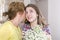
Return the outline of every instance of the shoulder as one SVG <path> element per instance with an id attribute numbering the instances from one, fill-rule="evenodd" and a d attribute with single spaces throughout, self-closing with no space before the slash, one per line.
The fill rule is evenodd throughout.
<path id="1" fill-rule="evenodd" d="M 0 28 L 1 31 L 10 32 L 12 29 L 12 23 L 11 25 L 10 21 L 6 21 L 8 22 L 3 23 Z"/>
<path id="2" fill-rule="evenodd" d="M 6 22 L 5 23 L 1 25 L 0 30 L 0 36 L 1 40 L 2 38 L 6 40 L 9 36 L 10 38 L 11 32 L 11 27 L 10 29 L 9 24 L 10 23 Z"/>
<path id="3" fill-rule="evenodd" d="M 50 27 L 46 26 L 45 28 L 44 26 L 42 30 L 48 33 L 49 34 L 51 34 L 50 29 Z"/>
<path id="4" fill-rule="evenodd" d="M 1 25 L 4 26 L 6 27 L 11 25 L 11 22 L 10 21 L 7 21 Z"/>

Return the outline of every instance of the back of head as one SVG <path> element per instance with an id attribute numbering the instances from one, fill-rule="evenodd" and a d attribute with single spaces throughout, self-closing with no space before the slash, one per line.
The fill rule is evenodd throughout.
<path id="1" fill-rule="evenodd" d="M 6 15 L 8 15 L 8 17 L 10 20 L 14 19 L 15 15 L 16 17 L 17 12 L 24 12 L 24 9 L 25 7 L 23 2 L 13 2 L 11 3 L 10 3 L 8 8 L 8 12 L 5 12 Z"/>

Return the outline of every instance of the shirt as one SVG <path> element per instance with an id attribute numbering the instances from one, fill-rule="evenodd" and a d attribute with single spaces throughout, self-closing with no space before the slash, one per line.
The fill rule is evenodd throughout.
<path id="1" fill-rule="evenodd" d="M 30 25 L 26 24 L 22 24 L 24 25 L 21 25 L 21 29 L 24 31 L 29 30 L 27 29 L 31 29 Z M 51 34 L 50 30 L 48 26 L 44 27 L 41 29 L 49 34 Z M 41 24 L 41 26 L 42 26 L 42 25 Z"/>
<path id="2" fill-rule="evenodd" d="M 16 25 L 12 25 L 14 24 L 10 21 L 9 21 L 5 22 L 5 23 L 1 25 L 0 30 L 0 40 L 22 40 L 22 33 L 20 28 L 15 26 Z"/>

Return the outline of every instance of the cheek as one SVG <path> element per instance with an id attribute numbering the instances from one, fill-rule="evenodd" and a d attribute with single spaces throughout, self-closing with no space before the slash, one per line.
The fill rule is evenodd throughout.
<path id="1" fill-rule="evenodd" d="M 24 13 L 22 18 L 25 19 L 26 18 L 25 15 Z"/>
<path id="2" fill-rule="evenodd" d="M 26 19 L 28 19 L 28 16 L 26 14 Z"/>
<path id="3" fill-rule="evenodd" d="M 23 15 L 24 19 L 25 17 L 25 12 Z"/>
<path id="4" fill-rule="evenodd" d="M 25 14 L 24 13 L 20 16 L 21 20 L 25 19 Z"/>
<path id="5" fill-rule="evenodd" d="M 34 16 L 33 15 L 32 20 L 35 20 L 37 18 Z"/>
<path id="6" fill-rule="evenodd" d="M 33 16 L 31 17 L 35 19 L 37 17 L 36 14 L 33 13 L 31 16 Z"/>

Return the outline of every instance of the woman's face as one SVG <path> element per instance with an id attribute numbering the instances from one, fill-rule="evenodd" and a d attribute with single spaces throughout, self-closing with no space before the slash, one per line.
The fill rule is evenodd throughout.
<path id="1" fill-rule="evenodd" d="M 27 7 L 26 10 L 26 19 L 30 22 L 32 22 L 36 20 L 37 18 L 37 14 L 35 10 L 36 9 L 34 9 L 31 7 Z"/>

